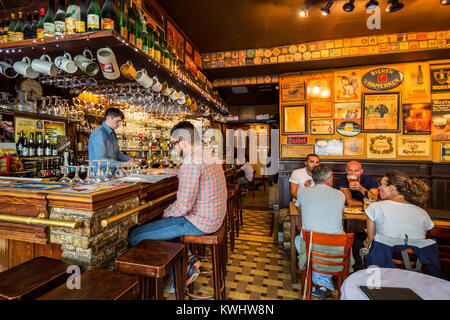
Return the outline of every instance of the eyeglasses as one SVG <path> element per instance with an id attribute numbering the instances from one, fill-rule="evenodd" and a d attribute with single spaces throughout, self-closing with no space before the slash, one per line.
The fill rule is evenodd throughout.
<path id="1" fill-rule="evenodd" d="M 181 140 L 181 139 L 180 137 L 177 141 L 173 142 L 172 141 L 172 146 L 175 147 L 177 143 L 178 144 Z"/>

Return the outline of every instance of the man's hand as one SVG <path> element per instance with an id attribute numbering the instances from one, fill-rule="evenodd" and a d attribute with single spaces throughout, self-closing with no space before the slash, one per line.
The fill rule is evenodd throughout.
<path id="1" fill-rule="evenodd" d="M 151 168 L 143 170 L 143 173 L 146 174 L 153 176 L 164 175 L 165 173 L 165 169 L 163 168 L 156 168 L 154 169 Z"/>
<path id="2" fill-rule="evenodd" d="M 310 179 L 310 180 L 305 181 L 304 186 L 304 187 L 308 187 L 312 184 L 313 180 Z"/>
<path id="3" fill-rule="evenodd" d="M 134 159 L 131 159 L 125 162 L 122 162 L 123 167 L 131 167 L 139 165 L 139 162 L 138 161 Z"/>
<path id="4" fill-rule="evenodd" d="M 349 185 L 349 189 L 351 190 L 358 191 L 362 192 L 363 188 L 360 183 L 361 182 L 355 181 L 354 182 L 350 182 Z"/>

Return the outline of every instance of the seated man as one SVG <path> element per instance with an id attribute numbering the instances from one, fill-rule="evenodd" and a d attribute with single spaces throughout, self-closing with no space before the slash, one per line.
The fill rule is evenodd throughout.
<path id="1" fill-rule="evenodd" d="M 293 171 L 291 175 L 289 180 L 290 184 L 290 194 L 295 201 L 297 198 L 297 193 L 299 188 L 303 188 L 311 186 L 314 186 L 314 182 L 311 176 L 312 170 L 320 164 L 320 159 L 318 155 L 312 154 L 307 155 L 304 168 L 297 169 Z"/>
<path id="2" fill-rule="evenodd" d="M 129 244 L 133 246 L 145 239 L 165 241 L 177 238 L 184 235 L 202 235 L 214 233 L 222 226 L 227 208 L 227 191 L 225 175 L 221 164 L 215 159 L 211 159 L 211 152 L 203 152 L 197 130 L 190 122 L 182 121 L 173 127 L 171 131 L 171 140 L 177 153 L 182 157 L 183 161 L 179 169 L 149 169 L 145 172 L 152 175 L 177 172 L 179 182 L 176 201 L 165 210 L 163 219 L 140 226 L 132 230 L 129 236 Z M 174 293 L 173 274 L 171 274 L 171 280 L 167 289 L 168 293 Z"/>
<path id="3" fill-rule="evenodd" d="M 312 178 L 315 184 L 314 186 L 299 190 L 296 205 L 298 211 L 301 215 L 302 225 L 302 229 L 308 230 L 314 232 L 332 234 L 343 234 L 342 212 L 345 206 L 345 197 L 342 192 L 333 188 L 333 172 L 329 167 L 319 166 L 312 169 Z M 330 296 L 334 288 L 331 278 L 333 276 L 312 272 L 312 295 L 323 299 L 327 296 Z M 300 254 L 299 259 L 299 267 L 303 267 L 306 262 L 306 248 L 301 233 L 295 239 L 295 245 L 298 253 Z"/>
<path id="4" fill-rule="evenodd" d="M 362 167 L 360 163 L 356 161 L 350 161 L 346 167 L 346 175 L 341 176 L 338 181 L 338 188 L 345 194 L 346 200 L 346 204 L 349 206 L 362 206 L 363 202 L 364 195 L 371 199 L 377 200 L 378 196 L 378 184 L 374 178 L 370 176 L 364 175 Z"/>
<path id="5" fill-rule="evenodd" d="M 253 179 L 254 174 L 254 170 L 252 166 L 248 161 L 248 157 L 246 155 L 245 158 L 245 163 L 236 169 L 236 173 L 238 174 L 237 181 L 237 183 L 250 183 Z M 236 157 L 236 164 L 239 165 L 239 162 Z"/>

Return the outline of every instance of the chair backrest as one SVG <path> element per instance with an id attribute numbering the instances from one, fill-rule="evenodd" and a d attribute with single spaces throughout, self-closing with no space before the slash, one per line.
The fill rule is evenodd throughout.
<path id="1" fill-rule="evenodd" d="M 438 245 L 439 253 L 439 257 L 442 259 L 450 259 L 450 227 L 443 227 L 435 226 L 434 228 L 430 230 L 427 234 L 427 238 L 435 238 Z"/>

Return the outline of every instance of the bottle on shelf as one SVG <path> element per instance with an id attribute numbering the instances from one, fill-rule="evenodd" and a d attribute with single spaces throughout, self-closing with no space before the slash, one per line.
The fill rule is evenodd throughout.
<path id="1" fill-rule="evenodd" d="M 37 139 L 36 154 L 39 158 L 40 157 L 44 156 L 44 145 L 42 139 L 42 133 L 38 132 L 40 133 L 37 133 Z"/>
<path id="2" fill-rule="evenodd" d="M 153 39 L 153 26 L 149 24 L 147 24 L 147 54 L 148 54 L 153 58 L 154 58 L 154 54 Z"/>
<path id="3" fill-rule="evenodd" d="M 119 25 L 119 32 L 122 37 L 126 39 L 128 39 L 128 24 L 127 17 L 125 11 L 124 4 L 124 0 L 120 0 L 119 3 L 118 21 Z"/>
<path id="4" fill-rule="evenodd" d="M 46 172 L 46 176 L 48 177 L 52 176 L 52 171 L 50 159 L 47 158 L 45 161 L 46 165 L 45 166 Z"/>
<path id="5" fill-rule="evenodd" d="M 46 156 L 50 156 L 52 155 L 51 150 L 50 142 L 47 134 L 45 135 L 44 150 L 44 155 Z"/>
<path id="6" fill-rule="evenodd" d="M 8 27 L 7 36 L 7 41 L 9 42 L 14 41 L 14 30 L 16 25 L 16 21 L 15 14 L 13 13 L 10 14 L 11 17 L 10 22 Z"/>
<path id="7" fill-rule="evenodd" d="M 22 129 L 20 132 L 19 138 L 16 144 L 17 154 L 20 158 L 22 155 L 23 148 L 24 142 L 24 133 Z"/>
<path id="8" fill-rule="evenodd" d="M 424 81 L 424 78 L 422 70 L 420 63 L 418 66 L 417 79 L 417 84 L 419 85 L 423 85 Z"/>
<path id="9" fill-rule="evenodd" d="M 3 36 L 4 32 L 4 28 L 5 22 L 2 20 L 0 20 L 0 43 L 4 43 L 4 39 Z"/>
<path id="10" fill-rule="evenodd" d="M 138 48 L 142 50 L 142 36 L 141 23 L 139 15 L 139 13 L 136 9 L 135 6 L 133 10 L 135 15 L 135 44 Z"/>
<path id="11" fill-rule="evenodd" d="M 31 39 L 33 38 L 32 29 L 32 13 L 27 12 L 25 16 L 26 17 L 24 26 L 23 31 L 23 39 Z"/>
<path id="12" fill-rule="evenodd" d="M 156 36 L 154 39 L 154 56 L 155 60 L 159 63 L 161 63 L 161 55 L 160 42 L 158 37 Z"/>
<path id="13" fill-rule="evenodd" d="M 10 20 L 8 19 L 4 21 L 4 26 L 3 30 L 2 39 L 3 43 L 7 43 L 8 41 L 8 27 L 10 23 Z"/>
<path id="14" fill-rule="evenodd" d="M 99 31 L 101 26 L 100 22 L 101 14 L 100 8 L 97 0 L 91 0 L 89 7 L 87 11 L 87 31 Z"/>
<path id="15" fill-rule="evenodd" d="M 112 0 L 106 0 L 102 8 L 101 13 L 101 29 L 104 30 L 116 30 L 116 25 L 117 15 L 116 10 L 114 4 Z"/>
<path id="16" fill-rule="evenodd" d="M 135 17 L 134 12 L 132 4 L 129 8 L 128 6 L 128 39 L 131 44 L 135 45 Z"/>
<path id="17" fill-rule="evenodd" d="M 44 38 L 45 31 L 44 26 L 44 18 L 46 14 L 45 8 L 41 8 L 40 11 L 40 17 L 37 25 L 36 36 L 38 39 Z"/>
<path id="18" fill-rule="evenodd" d="M 77 32 L 76 29 L 76 25 L 77 15 L 79 15 L 79 11 L 80 9 L 78 5 L 76 4 L 75 0 L 70 0 L 68 6 L 66 10 L 65 19 L 65 33 L 69 35 L 75 34 Z"/>
<path id="19" fill-rule="evenodd" d="M 86 27 L 87 23 L 87 9 L 86 0 L 80 0 L 79 9 L 79 10 L 76 16 L 76 32 L 79 33 L 83 33 L 87 31 Z"/>
<path id="20" fill-rule="evenodd" d="M 54 143 L 52 143 L 51 148 L 51 152 L 52 156 L 58 156 L 58 151 L 56 147 L 56 144 Z"/>
<path id="21" fill-rule="evenodd" d="M 25 39 L 24 38 L 24 32 L 23 34 L 24 28 L 24 24 L 23 13 L 21 12 L 19 12 L 19 16 L 18 20 L 14 29 L 14 40 L 16 41 Z"/>
<path id="22" fill-rule="evenodd" d="M 29 147 L 28 140 L 25 136 L 23 140 L 24 142 L 23 141 L 22 153 L 22 157 L 29 157 Z"/>
<path id="23" fill-rule="evenodd" d="M 61 35 L 65 35 L 65 19 L 66 15 L 65 8 L 65 0 L 59 0 L 59 4 L 58 9 L 55 15 L 54 19 L 55 31 L 55 35 L 57 36 Z"/>
<path id="24" fill-rule="evenodd" d="M 32 157 L 36 156 L 36 148 L 34 140 L 34 134 L 32 131 L 30 134 L 29 147 L 29 151 L 28 153 L 30 157 Z"/>
<path id="25" fill-rule="evenodd" d="M 60 161 L 61 160 L 57 159 L 52 160 L 54 161 L 55 175 L 57 177 L 59 177 L 61 174 Z"/>
<path id="26" fill-rule="evenodd" d="M 55 0 L 49 0 L 49 6 L 43 21 L 44 29 L 44 37 L 51 37 L 55 35 L 55 26 L 54 22 L 55 10 Z"/>
<path id="27" fill-rule="evenodd" d="M 30 37 L 30 39 L 33 39 L 37 38 L 37 34 L 38 24 L 40 19 L 40 15 L 39 11 L 34 11 L 33 14 L 31 26 Z"/>

